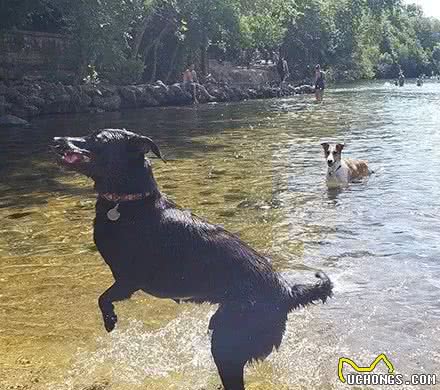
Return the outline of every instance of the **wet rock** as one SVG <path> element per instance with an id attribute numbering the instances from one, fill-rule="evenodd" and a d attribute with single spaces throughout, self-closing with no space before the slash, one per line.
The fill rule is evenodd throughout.
<path id="1" fill-rule="evenodd" d="M 211 102 L 215 101 L 215 97 L 211 95 L 208 91 L 203 85 L 197 84 L 196 83 L 197 98 L 200 103 L 204 103 Z"/>
<path id="2" fill-rule="evenodd" d="M 41 109 L 45 106 L 46 102 L 44 99 L 39 96 L 35 95 L 30 95 L 32 96 L 27 97 L 26 101 L 26 105 L 34 106 L 40 109 Z"/>
<path id="3" fill-rule="evenodd" d="M 298 90 L 300 94 L 313 94 L 315 92 L 315 88 L 313 86 L 309 85 L 303 85 L 298 87 Z"/>
<path id="4" fill-rule="evenodd" d="M 118 92 L 121 97 L 121 104 L 123 108 L 134 108 L 138 107 L 138 104 L 136 92 L 136 87 L 132 86 L 125 86 L 119 88 Z"/>
<path id="5" fill-rule="evenodd" d="M 70 95 L 71 99 L 71 103 L 73 112 L 82 112 L 87 111 L 87 108 L 91 105 L 92 101 L 92 98 L 87 94 L 79 87 L 69 86 L 66 87 L 66 92 Z"/>
<path id="6" fill-rule="evenodd" d="M 218 101 L 222 102 L 226 101 L 228 97 L 225 91 L 221 88 L 216 85 L 208 85 L 206 89 L 207 89 L 208 93 L 212 96 L 214 100 L 212 101 Z"/>
<path id="7" fill-rule="evenodd" d="M 122 101 L 121 103 L 122 107 L 127 108 L 151 107 L 158 106 L 159 102 L 155 99 L 154 95 L 154 91 L 147 85 L 139 85 L 135 86 L 128 86 L 120 87 L 118 91 L 121 97 Z"/>
<path id="8" fill-rule="evenodd" d="M 26 104 L 26 97 L 22 94 L 16 89 L 12 87 L 8 87 L 10 88 L 7 88 L 4 94 L 4 95 L 8 102 L 13 104 L 16 105 L 22 106 Z"/>
<path id="9" fill-rule="evenodd" d="M 93 106 L 104 111 L 116 111 L 120 109 L 122 100 L 118 94 L 102 96 L 97 95 L 93 97 Z"/>
<path id="10" fill-rule="evenodd" d="M 242 92 L 240 88 L 236 87 L 232 87 L 228 85 L 224 85 L 223 87 L 223 91 L 224 91 L 227 97 L 226 101 L 238 101 L 243 100 L 242 97 Z"/>
<path id="11" fill-rule="evenodd" d="M 45 100 L 45 105 L 41 108 L 41 112 L 46 114 L 59 113 L 65 113 L 72 112 L 71 107 L 71 97 L 68 93 L 63 85 L 59 83 L 44 83 L 41 87 L 41 92 L 40 96 Z"/>
<path id="12" fill-rule="evenodd" d="M 29 117 L 36 116 L 40 114 L 42 110 L 35 106 L 26 104 L 27 105 L 21 106 L 13 105 L 11 109 L 9 111 L 14 115 L 18 117 Z"/>
<path id="13" fill-rule="evenodd" d="M 13 115 L 3 115 L 5 116 L 0 116 L 0 127 L 16 126 L 21 127 L 25 127 L 29 126 L 29 122 L 23 119 Z"/>
<path id="14" fill-rule="evenodd" d="M 258 96 L 258 94 L 256 90 L 252 88 L 250 88 L 249 90 L 248 88 L 248 92 L 247 90 L 250 99 L 256 99 Z"/>
<path id="15" fill-rule="evenodd" d="M 182 85 L 184 84 L 177 83 L 175 84 L 174 84 L 169 87 L 169 91 L 167 99 L 168 100 L 168 104 L 175 105 L 182 105 L 191 104 L 193 100 L 192 96 L 190 92 L 186 90 L 186 86 Z"/>
<path id="16" fill-rule="evenodd" d="M 102 95 L 102 93 L 95 85 L 91 84 L 83 84 L 85 85 L 81 85 L 80 88 L 81 92 L 89 96 L 90 97 L 92 97 L 96 95 Z"/>
<path id="17" fill-rule="evenodd" d="M 290 95 L 291 94 L 295 94 L 295 88 L 294 86 L 289 84 L 287 87 L 287 89 Z"/>
<path id="18" fill-rule="evenodd" d="M 278 89 L 270 86 L 266 86 L 262 88 L 262 94 L 263 98 L 273 98 L 278 96 Z"/>
<path id="19" fill-rule="evenodd" d="M 159 102 L 155 99 L 153 90 L 151 89 L 149 85 L 143 85 L 141 86 L 137 86 L 136 89 L 137 93 L 136 94 L 139 107 L 151 107 L 158 106 Z"/>
<path id="20" fill-rule="evenodd" d="M 109 97 L 113 96 L 118 93 L 118 87 L 112 85 L 106 84 L 99 84 L 96 88 L 96 94 L 103 97 Z"/>
<path id="21" fill-rule="evenodd" d="M 27 84 L 16 85 L 18 86 L 12 87 L 26 98 L 29 99 L 29 97 L 34 96 L 38 96 L 41 92 L 41 88 L 39 84 L 25 83 Z"/>
<path id="22" fill-rule="evenodd" d="M 8 89 L 8 87 L 3 83 L 5 82 L 0 81 L 0 95 L 5 95 L 7 93 Z"/>
<path id="23" fill-rule="evenodd" d="M 9 111 L 12 106 L 11 104 L 7 102 L 5 97 L 0 95 L 0 116 L 4 115 Z"/>
<path id="24" fill-rule="evenodd" d="M 169 87 L 164 84 L 161 80 L 157 80 L 154 84 L 150 85 L 150 89 L 155 100 L 160 104 L 164 104 L 166 103 L 168 99 Z"/>

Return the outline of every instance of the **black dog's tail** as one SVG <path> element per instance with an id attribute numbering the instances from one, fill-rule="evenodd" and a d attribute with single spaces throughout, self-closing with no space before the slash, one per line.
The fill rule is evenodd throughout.
<path id="1" fill-rule="evenodd" d="M 318 301 L 325 303 L 327 299 L 333 295 L 332 291 L 333 287 L 332 283 L 326 274 L 322 272 L 319 272 L 314 275 L 320 280 L 314 284 L 297 284 L 290 287 L 289 311 L 312 304 Z"/>

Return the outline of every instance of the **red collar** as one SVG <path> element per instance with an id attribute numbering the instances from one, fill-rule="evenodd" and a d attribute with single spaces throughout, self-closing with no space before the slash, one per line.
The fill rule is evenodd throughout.
<path id="1" fill-rule="evenodd" d="M 105 200 L 117 203 L 122 202 L 134 201 L 146 199 L 152 194 L 148 193 L 123 194 L 107 193 L 102 193 L 98 194 L 98 197 L 105 199 Z"/>

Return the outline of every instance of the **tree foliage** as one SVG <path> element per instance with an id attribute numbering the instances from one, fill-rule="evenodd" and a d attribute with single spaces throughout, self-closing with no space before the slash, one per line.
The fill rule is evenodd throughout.
<path id="1" fill-rule="evenodd" d="M 287 57 L 292 75 L 297 78 L 309 77 L 314 64 L 319 63 L 335 78 L 395 77 L 400 65 L 408 76 L 417 76 L 422 73 L 438 72 L 440 64 L 440 21 L 423 15 L 422 9 L 415 5 L 406 5 L 399 0 L 74 0 L 0 0 L 0 24 L 2 28 L 39 30 L 69 34 L 78 53 L 78 74 L 83 78 L 90 66 L 97 70 L 101 78 L 123 83 L 160 79 L 167 81 L 177 80 L 188 63 L 195 62 L 203 73 L 209 72 L 207 57 L 238 62 L 244 52 L 250 53 L 257 49 L 278 52 Z"/>

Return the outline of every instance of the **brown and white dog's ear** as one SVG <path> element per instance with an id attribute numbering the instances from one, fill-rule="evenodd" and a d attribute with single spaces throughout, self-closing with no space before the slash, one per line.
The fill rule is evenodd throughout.
<path id="1" fill-rule="evenodd" d="M 336 151 L 339 153 L 341 153 L 345 146 L 344 144 L 339 143 L 337 144 L 336 145 Z"/>
<path id="2" fill-rule="evenodd" d="M 323 146 L 324 151 L 327 151 L 328 150 L 330 145 L 328 144 L 330 143 L 325 142 L 323 143 L 321 143 L 322 148 Z"/>

